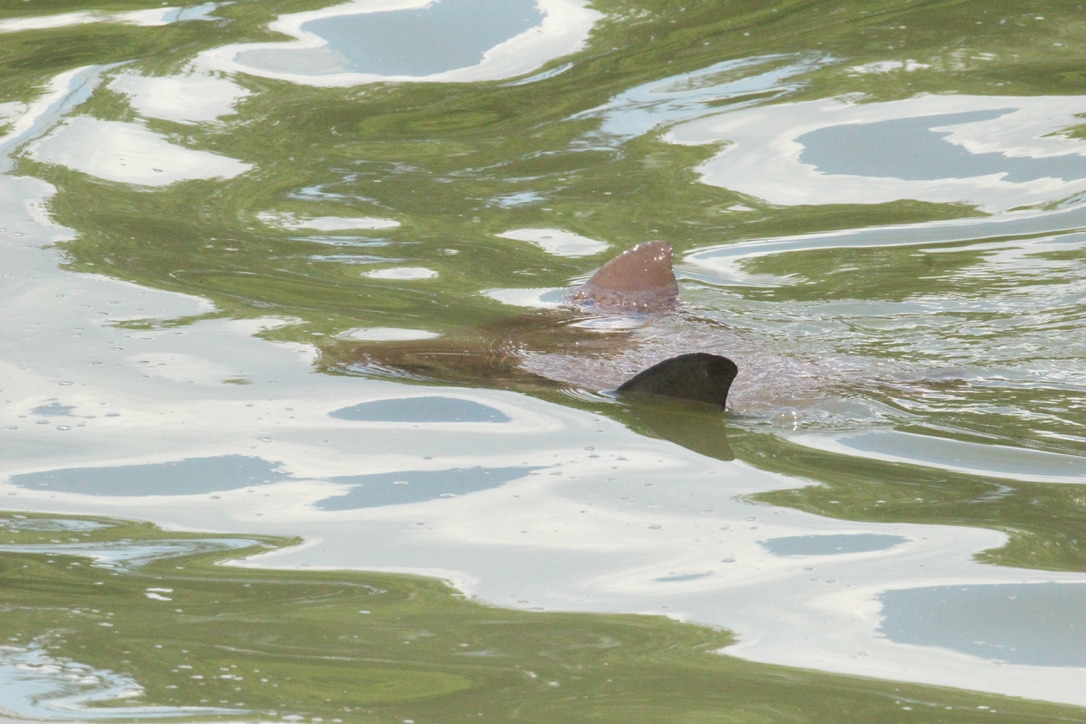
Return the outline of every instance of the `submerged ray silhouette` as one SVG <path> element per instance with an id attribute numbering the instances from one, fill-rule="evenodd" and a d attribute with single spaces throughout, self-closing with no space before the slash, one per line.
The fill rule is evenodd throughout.
<path id="1" fill-rule="evenodd" d="M 342 346 L 325 351 L 325 364 L 365 373 L 527 390 L 573 384 L 597 390 L 613 390 L 619 395 L 650 395 L 724 406 L 738 367 L 729 358 L 703 351 L 687 351 L 666 359 L 655 359 L 619 386 L 612 383 L 632 349 L 638 345 L 639 334 L 623 327 L 595 329 L 590 321 L 619 316 L 638 317 L 639 327 L 672 313 L 679 305 L 678 286 L 674 275 L 672 247 L 664 241 L 647 241 L 612 258 L 585 283 L 569 292 L 559 309 L 539 311 L 467 332 L 434 340 Z"/>

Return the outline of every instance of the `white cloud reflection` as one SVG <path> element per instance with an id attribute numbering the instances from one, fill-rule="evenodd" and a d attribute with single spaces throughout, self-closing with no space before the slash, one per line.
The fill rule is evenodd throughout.
<path id="1" fill-rule="evenodd" d="M 377 217 L 341 217 L 335 216 L 303 217 L 287 212 L 261 212 L 256 215 L 259 220 L 267 224 L 290 230 L 300 230 L 304 229 L 330 232 L 356 230 L 385 230 L 399 227 L 400 223 L 395 220 Z"/>
<path id="2" fill-rule="evenodd" d="M 517 228 L 498 234 L 499 237 L 532 243 L 548 253 L 558 256 L 567 257 L 576 257 L 587 256 L 603 252 L 609 247 L 606 243 L 561 229 L 545 228 Z"/>
<path id="3" fill-rule="evenodd" d="M 40 30 L 46 30 L 95 23 L 112 23 L 148 27 L 161 26 L 184 20 L 204 20 L 217 7 L 217 3 L 206 3 L 192 8 L 166 7 L 124 12 L 75 12 L 0 20 L 0 34 Z"/>
<path id="4" fill-rule="evenodd" d="M 1080 125 L 1086 102 L 1084 97 L 921 96 L 886 103 L 854 103 L 836 98 L 770 105 L 717 114 L 678 125 L 665 136 L 668 141 L 683 144 L 728 144 L 721 152 L 698 167 L 703 182 L 760 198 L 772 204 L 872 204 L 904 199 L 973 205 L 990 213 L 1059 201 L 1086 190 L 1086 142 L 1065 134 L 1066 129 Z"/>
<path id="5" fill-rule="evenodd" d="M 169 142 L 157 134 L 138 124 L 103 120 L 85 116 L 77 116 L 62 124 L 46 137 L 30 144 L 27 151 L 29 156 L 43 162 L 61 165 L 106 180 L 145 186 L 163 186 L 190 179 L 231 178 L 253 168 L 250 164 L 209 152 L 189 149 Z"/>
<path id="6" fill-rule="evenodd" d="M 41 225 L 22 197 L 49 190 L 28 185 L 26 179 L 5 179 L 21 185 L 3 203 L 5 235 L 20 234 L 25 243 L 0 245 L 6 313 L 0 319 L 0 364 L 7 400 L 0 413 L 5 456 L 1 493 L 7 509 L 135 517 L 186 529 L 303 536 L 307 544 L 248 561 L 251 566 L 392 570 L 441 575 L 488 602 L 527 608 L 661 613 L 733 629 L 741 641 L 728 652 L 761 661 L 1084 704 L 1081 667 L 1029 665 L 964 654 L 949 647 L 892 642 L 881 631 L 884 592 L 925 586 L 1083 582 L 1082 574 L 980 565 L 974 556 L 1007 540 L 1001 532 L 964 527 L 853 522 L 747 502 L 749 494 L 796 486 L 797 480 L 736 462 L 710 459 L 663 440 L 643 436 L 601 415 L 502 391 L 405 386 L 394 382 L 312 374 L 312 349 L 255 338 L 256 326 L 278 323 L 208 319 L 177 329 L 167 325 L 117 326 L 116 319 L 169 319 L 210 311 L 202 300 L 60 269 L 53 249 L 38 247 L 64 235 L 64 230 Z M 416 486 L 442 480 L 443 471 L 455 471 L 471 485 L 413 493 L 415 502 L 388 504 L 351 495 L 360 480 L 400 480 Z M 775 552 L 774 541 L 848 535 L 894 543 L 823 555 Z M 192 466 L 232 466 L 239 460 L 275 474 L 208 489 L 209 475 L 161 477 L 154 470 L 182 472 Z M 126 471 L 124 491 L 80 490 L 76 470 Z M 422 418 L 410 401 L 419 396 L 448 400 L 449 417 Z M 168 488 L 140 487 L 147 471 Z M 374 415 L 339 414 L 364 404 Z M 489 413 L 457 421 L 467 407 Z M 493 486 L 485 483 L 486 470 L 497 471 Z"/>
<path id="7" fill-rule="evenodd" d="M 110 87 L 129 96 L 129 101 L 133 108 L 144 117 L 157 118 L 182 123 L 210 122 L 233 112 L 236 103 L 248 96 L 249 92 L 226 78 L 204 74 L 192 73 L 186 75 L 153 77 L 126 72 L 120 74 L 109 83 Z"/>
<path id="8" fill-rule="evenodd" d="M 273 326 L 282 320 L 203 320 L 178 328 L 153 322 L 214 311 L 207 301 L 62 269 L 56 250 L 41 247 L 71 234 L 43 220 L 41 211 L 53 190 L 42 181 L 0 176 L 0 264 L 5 313 L 0 319 L 0 370 L 6 397 L 0 412 L 5 476 L 0 485 L 7 509 L 137 517 L 187 529 L 304 536 L 307 544 L 249 561 L 246 565 L 410 571 L 447 577 L 487 601 L 529 608 L 662 613 L 735 630 L 741 642 L 728 651 L 761 661 L 1086 704 L 1081 682 L 1086 667 L 1022 665 L 933 646 L 893 642 L 881 633 L 880 597 L 888 591 L 924 586 L 1084 581 L 1082 574 L 980 565 L 974 555 L 1006 542 L 1002 532 L 964 527 L 851 522 L 746 501 L 751 494 L 796 486 L 798 480 L 737 462 L 710 459 L 663 440 L 640 435 L 604 416 L 504 391 L 427 387 L 424 394 L 496 410 L 491 420 L 357 419 L 332 414 L 365 403 L 399 403 L 420 396 L 420 388 L 385 381 L 313 374 L 311 348 L 255 338 L 255 325 Z M 129 183 L 203 177 L 219 158 L 225 171 L 244 171 L 238 161 L 173 146 L 140 126 L 79 118 L 31 146 L 38 158 Z M 143 494 L 99 494 L 19 485 L 26 477 L 59 471 L 174 467 L 182 460 L 220 461 L 235 455 L 277 472 L 255 492 L 248 482 L 209 493 L 182 477 L 174 488 Z M 418 473 L 417 480 L 438 479 L 444 471 L 481 469 L 517 474 L 471 492 L 401 504 L 321 507 L 322 501 L 345 499 L 358 477 Z M 974 154 L 1014 147 L 1030 158 L 1076 154 L 1077 142 L 1041 135 L 1067 121 L 1070 104 L 1056 123 L 1034 115 L 1037 130 L 1011 143 L 982 122 L 953 127 L 947 141 Z M 781 555 L 766 541 L 843 535 L 892 538 L 895 544 L 828 555 Z M 998 110 L 1015 104 L 1000 98 L 1001 104 L 939 109 L 939 114 Z M 88 162 L 76 157 L 92 146 L 105 155 Z M 760 136 L 744 126 L 737 150 Z M 840 124 L 835 121 L 810 124 L 803 132 Z M 719 140 L 718 126 L 699 127 Z M 146 325 L 118 325 L 132 319 L 148 320 Z"/>
<path id="9" fill-rule="evenodd" d="M 353 45 L 338 47 L 312 29 L 334 19 L 337 23 L 358 22 L 364 15 L 400 13 L 410 16 L 432 11 L 434 3 L 426 0 L 381 0 L 374 2 L 356 1 L 314 11 L 283 15 L 270 25 L 271 30 L 293 36 L 296 40 L 272 43 L 251 43 L 226 46 L 202 53 L 196 62 L 205 68 L 252 74 L 318 86 L 346 86 L 377 82 L 474 82 L 509 78 L 531 72 L 551 60 L 578 51 L 584 44 L 593 25 L 604 16 L 586 7 L 582 0 L 536 0 L 534 4 L 542 16 L 539 23 L 525 30 L 511 29 L 510 35 L 500 42 L 480 49 L 482 59 L 462 65 L 455 62 L 441 69 L 419 70 L 374 70 L 383 64 L 359 66 L 351 59 L 361 51 Z M 451 27 L 440 26 L 432 30 L 446 36 L 450 45 L 465 43 L 475 34 L 482 18 L 468 14 Z M 402 54 L 402 58 L 416 58 L 434 50 L 421 47 Z M 411 33 L 396 42 L 411 42 Z"/>
<path id="10" fill-rule="evenodd" d="M 135 680 L 124 674 L 61 658 L 54 658 L 47 651 L 48 641 L 35 641 L 28 645 L 0 645 L 0 712 L 15 717 L 20 721 L 49 719 L 53 721 L 144 720 L 169 720 L 174 717 L 209 716 L 244 713 L 242 709 L 204 706 L 186 707 L 116 705 L 143 695 L 144 690 Z"/>

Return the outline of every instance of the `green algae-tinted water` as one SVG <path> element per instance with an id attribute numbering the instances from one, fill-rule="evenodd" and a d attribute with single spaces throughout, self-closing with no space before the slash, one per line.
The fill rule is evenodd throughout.
<path id="1" fill-rule="evenodd" d="M 396 7 L 268 1 L 166 7 L 136 2 L 0 2 L 0 491 L 13 547 L 5 553 L 7 654 L 0 676 L 16 692 L 0 713 L 34 719 L 149 717 L 454 721 L 474 719 L 705 721 L 937 718 L 992 716 L 1082 716 L 1055 703 L 1085 704 L 1075 650 L 1086 561 L 1083 549 L 1083 322 L 1086 165 L 1082 10 L 1075 3 L 725 2 L 547 2 Z M 652 237 L 674 244 L 685 313 L 631 331 L 632 345 L 601 343 L 622 334 L 525 318 L 621 250 Z M 602 392 L 652 357 L 706 348 L 734 356 L 741 369 L 728 415 L 664 405 L 622 405 Z M 441 363 L 410 367 L 412 344 L 436 348 Z M 476 599 L 459 598 L 433 577 L 449 579 Z M 349 46 L 353 31 L 389 42 Z M 521 362 L 544 382 L 506 374 Z M 423 29 L 400 43 L 387 28 Z M 248 556 L 243 568 L 209 565 Z M 114 567 L 90 565 L 98 550 Z"/>
<path id="2" fill-rule="evenodd" d="M 827 721 L 841 718 L 901 722 L 930 717 L 943 721 L 972 721 L 989 714 L 1016 721 L 1071 721 L 1078 715 L 1075 709 L 943 689 L 857 679 L 747 663 L 710 652 L 733 642 L 729 634 L 658 617 L 525 612 L 480 605 L 433 580 L 385 574 L 318 571 L 271 573 L 219 565 L 241 555 L 289 543 L 173 534 L 146 525 L 110 520 L 7 515 L 2 523 L 3 645 L 0 656 L 15 672 L 6 675 L 2 706 L 12 714 L 47 719 L 79 716 L 98 720 L 180 718 L 187 720 L 474 721 L 480 718 L 504 721 Z"/>

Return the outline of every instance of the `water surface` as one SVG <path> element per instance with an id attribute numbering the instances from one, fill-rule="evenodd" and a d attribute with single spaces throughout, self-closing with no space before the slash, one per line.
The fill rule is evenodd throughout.
<path id="1" fill-rule="evenodd" d="M 544 720 L 659 721 L 794 716 L 820 722 L 863 708 L 876 721 L 914 720 L 919 708 L 965 722 L 1000 711 L 1020 721 L 1082 714 L 1081 659 L 1083 548 L 1086 166 L 1078 11 L 1058 3 L 934 6 L 580 2 L 473 2 L 282 3 L 13 7 L 0 10 L 0 294 L 0 450 L 8 642 L 0 651 L 3 716 L 50 720 L 140 718 L 271 720 L 290 718 L 475 721 L 480 710 L 511 721 L 528 701 Z M 614 253 L 654 237 L 674 244 L 684 308 L 664 318 L 561 318 L 557 302 Z M 605 392 L 652 358 L 700 349 L 727 352 L 741 367 L 729 413 L 623 403 Z M 413 344 L 448 352 L 438 365 L 380 364 Z"/>

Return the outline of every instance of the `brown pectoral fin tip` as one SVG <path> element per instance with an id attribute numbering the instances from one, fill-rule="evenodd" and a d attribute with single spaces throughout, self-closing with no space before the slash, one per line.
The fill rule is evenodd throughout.
<path id="1" fill-rule="evenodd" d="M 641 372 L 616 389 L 619 394 L 650 394 L 724 406 L 732 382 L 738 373 L 738 368 L 733 361 L 725 357 L 708 353 L 690 353 L 667 359 Z"/>

